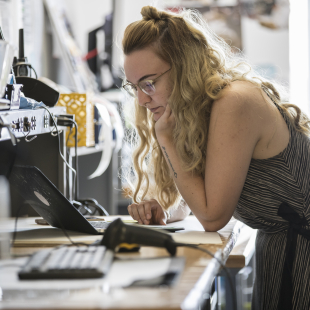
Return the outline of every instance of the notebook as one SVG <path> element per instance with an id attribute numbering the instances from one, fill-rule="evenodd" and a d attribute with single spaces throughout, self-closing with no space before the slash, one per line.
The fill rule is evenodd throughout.
<path id="1" fill-rule="evenodd" d="M 9 178 L 10 186 L 18 192 L 23 197 L 24 201 L 28 204 L 53 227 L 90 234 L 103 234 L 109 223 L 101 221 L 88 221 L 56 187 L 36 166 L 21 166 L 15 165 Z M 160 229 L 164 229 L 172 232 L 184 229 L 183 227 L 161 226 L 148 226 L 149 228 Z"/>
<path id="2" fill-rule="evenodd" d="M 89 234 L 102 234 L 109 224 L 101 221 L 95 222 L 96 221 L 89 222 L 56 187 L 37 167 L 31 166 L 17 166 L 16 164 L 13 168 L 9 178 L 10 186 L 18 192 L 22 197 L 25 203 L 31 205 L 34 210 L 48 222 L 51 226 L 68 230 L 76 231 Z"/>

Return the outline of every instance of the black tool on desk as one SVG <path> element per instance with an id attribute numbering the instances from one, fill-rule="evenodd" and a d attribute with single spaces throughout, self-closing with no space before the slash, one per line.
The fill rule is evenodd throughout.
<path id="1" fill-rule="evenodd" d="M 23 91 L 26 97 L 33 99 L 39 102 L 43 102 L 46 106 L 52 107 L 58 102 L 59 96 L 59 92 L 54 89 L 41 81 L 37 79 L 37 74 L 35 70 L 32 66 L 28 61 L 24 53 L 24 33 L 23 29 L 19 29 L 19 58 L 14 57 L 13 63 L 13 67 L 16 78 L 16 84 L 23 84 Z M 35 78 L 32 78 L 31 76 L 32 70 L 35 74 Z"/>
<path id="2" fill-rule="evenodd" d="M 170 235 L 164 232 L 156 231 L 143 227 L 133 226 L 125 224 L 119 219 L 115 219 L 106 230 L 100 244 L 105 246 L 106 248 L 114 251 L 119 245 L 123 243 L 134 244 L 138 244 L 147 246 L 160 247 L 165 248 L 173 257 L 176 253 L 177 247 L 187 247 L 202 251 L 206 253 L 215 259 L 220 264 L 227 275 L 229 283 L 231 290 L 233 301 L 233 309 L 237 309 L 236 304 L 236 299 L 235 292 L 231 276 L 230 275 L 225 266 L 225 264 L 220 257 L 217 257 L 207 249 L 200 247 L 196 245 L 176 242 L 173 239 Z"/>
<path id="3" fill-rule="evenodd" d="M 177 246 L 172 237 L 168 234 L 164 232 L 156 231 L 145 226 L 136 226 L 124 224 L 120 219 L 115 219 L 109 226 L 106 230 L 103 238 L 101 244 L 114 251 L 116 247 L 123 243 L 133 244 L 137 244 L 149 246 L 160 247 L 166 248 L 171 255 L 175 255 Z"/>

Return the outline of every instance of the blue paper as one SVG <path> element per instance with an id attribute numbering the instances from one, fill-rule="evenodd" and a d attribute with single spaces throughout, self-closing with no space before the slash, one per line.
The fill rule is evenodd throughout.
<path id="1" fill-rule="evenodd" d="M 46 105 L 41 101 L 42 102 L 37 102 L 36 100 L 29 98 L 20 96 L 20 109 L 36 109 L 40 107 L 46 107 Z"/>

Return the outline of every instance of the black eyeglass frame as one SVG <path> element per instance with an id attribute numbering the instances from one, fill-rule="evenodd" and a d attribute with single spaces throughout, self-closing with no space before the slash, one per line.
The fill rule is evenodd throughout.
<path id="1" fill-rule="evenodd" d="M 138 96 L 135 94 L 133 95 L 130 91 L 126 89 L 126 86 L 131 86 L 137 93 L 137 88 L 138 86 L 140 90 L 146 94 L 150 96 L 140 85 L 140 83 L 144 82 L 148 82 L 152 84 L 152 86 L 154 86 L 154 82 L 157 80 L 166 73 L 172 69 L 170 67 L 169 69 L 154 79 L 153 80 L 147 79 L 143 80 L 136 84 L 134 84 L 130 82 L 128 82 L 121 87 L 131 96 L 135 98 Z M 156 92 L 156 89 L 155 90 Z"/>

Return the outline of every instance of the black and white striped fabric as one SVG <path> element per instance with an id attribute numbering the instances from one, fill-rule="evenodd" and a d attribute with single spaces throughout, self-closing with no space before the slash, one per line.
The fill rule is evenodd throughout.
<path id="1" fill-rule="evenodd" d="M 254 286 L 252 305 L 252 310 L 290 309 L 301 310 L 310 308 L 310 241 L 305 236 L 298 232 L 299 228 L 303 231 L 309 232 L 310 228 L 310 141 L 308 137 L 296 131 L 283 111 L 277 106 L 289 129 L 290 137 L 288 145 L 283 152 L 271 158 L 261 160 L 257 159 L 252 159 L 248 172 L 247 177 L 234 217 L 251 227 L 258 230 L 256 242 L 256 278 Z M 294 213 L 292 217 L 300 219 L 299 224 L 293 223 L 279 215 L 279 207 L 284 204 Z M 284 274 L 291 278 L 289 282 Z M 289 264 L 289 256 L 293 258 Z M 287 289 L 291 292 L 290 298 Z"/>

